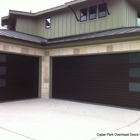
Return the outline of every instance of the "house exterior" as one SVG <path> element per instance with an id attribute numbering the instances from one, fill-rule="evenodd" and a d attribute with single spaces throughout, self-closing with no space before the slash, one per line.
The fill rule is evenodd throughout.
<path id="1" fill-rule="evenodd" d="M 90 102 L 128 107 L 140 108 L 140 37 L 140 28 L 139 24 L 140 14 L 140 2 L 136 0 L 119 0 L 115 1 L 109 0 L 75 0 L 54 8 L 34 13 L 10 10 L 8 16 L 2 18 L 2 26 L 6 26 L 8 29 L 0 29 L 0 93 L 1 91 L 0 99 L 1 101 L 36 97 L 47 98 L 52 98 Z"/>

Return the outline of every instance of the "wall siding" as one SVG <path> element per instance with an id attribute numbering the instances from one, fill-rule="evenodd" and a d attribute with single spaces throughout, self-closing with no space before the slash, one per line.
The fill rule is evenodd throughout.
<path id="1" fill-rule="evenodd" d="M 17 17 L 16 27 L 16 31 L 17 31 L 29 34 L 37 35 L 37 23 L 34 19 L 22 17 Z"/>
<path id="2" fill-rule="evenodd" d="M 107 17 L 103 18 L 98 18 L 98 11 L 97 14 L 97 19 L 93 20 L 89 20 L 89 16 L 87 17 L 87 21 L 83 22 L 78 22 L 75 17 L 73 13 L 70 9 L 66 9 L 60 12 L 47 14 L 35 20 L 27 18 L 17 18 L 16 30 L 21 32 L 40 36 L 46 38 L 50 39 L 51 38 L 55 38 L 68 36 L 81 34 L 105 30 L 122 27 L 135 26 L 137 25 L 137 13 L 135 9 L 128 1 L 124 0 L 118 0 L 114 1 L 110 0 L 106 0 L 110 14 L 111 15 L 107 15 Z M 95 0 L 94 2 L 92 1 L 87 2 L 85 7 L 85 4 L 82 4 L 77 7 L 72 6 L 79 19 L 80 15 L 80 9 L 87 7 L 87 8 L 91 6 L 102 4 L 102 1 L 97 1 Z M 51 28 L 46 30 L 45 26 L 46 22 L 45 21 L 47 17 L 51 17 Z"/>
<path id="3" fill-rule="evenodd" d="M 125 18 L 124 22 L 124 26 L 127 27 L 133 26 L 137 26 L 137 11 L 135 7 L 130 4 L 127 0 L 124 0 L 124 20 Z"/>
<path id="4" fill-rule="evenodd" d="M 38 25 L 39 29 L 41 28 L 41 34 L 37 34 L 40 35 L 46 38 L 54 38 L 68 36 L 80 34 L 89 33 L 91 32 L 105 30 L 114 28 L 118 28 L 124 26 L 123 23 L 123 18 L 122 14 L 123 10 L 123 1 L 121 0 L 114 1 L 110 0 L 106 0 L 107 4 L 108 2 L 108 7 L 110 13 L 112 13 L 108 16 L 104 18 L 98 18 L 98 11 L 97 14 L 97 19 L 93 20 L 89 20 L 88 18 L 90 17 L 87 17 L 87 21 L 83 22 L 78 22 L 75 17 L 73 13 L 70 9 L 68 9 L 65 11 L 55 14 L 53 14 L 47 15 L 41 18 L 40 21 Z M 41 25 L 46 22 L 45 21 L 45 18 L 49 16 L 53 17 L 52 18 L 52 24 L 50 29 L 45 29 L 45 27 Z M 85 8 L 85 5 L 81 5 L 77 7 L 73 7 L 73 8 L 79 19 L 80 14 L 80 10 L 81 8 Z M 92 5 L 97 5 L 102 4 L 102 1 L 94 1 L 94 3 L 92 2 L 87 3 L 87 8 L 91 6 Z M 42 21 L 43 23 L 41 23 Z"/>

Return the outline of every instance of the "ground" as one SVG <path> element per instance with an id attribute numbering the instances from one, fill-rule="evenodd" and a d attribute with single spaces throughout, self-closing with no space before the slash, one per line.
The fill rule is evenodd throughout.
<path id="1" fill-rule="evenodd" d="M 95 140 L 93 139 L 102 140 L 126 140 L 140 140 L 140 111 L 136 110 L 106 106 L 94 104 L 81 103 L 77 102 L 59 100 L 51 99 L 42 99 L 38 98 L 40 99 L 36 99 L 8 102 L 0 103 L 0 139 L 3 140 Z M 121 135 L 125 134 L 128 136 L 115 136 L 119 134 Z M 136 136 L 130 136 L 135 135 Z"/>

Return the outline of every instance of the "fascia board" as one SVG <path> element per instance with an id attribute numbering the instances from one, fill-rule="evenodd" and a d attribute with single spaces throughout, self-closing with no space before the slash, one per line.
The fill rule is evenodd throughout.
<path id="1" fill-rule="evenodd" d="M 1 20 L 1 21 L 6 20 L 8 20 L 10 18 L 11 14 L 15 15 L 19 15 L 24 16 L 34 17 L 49 13 L 55 11 L 63 9 L 68 8 L 68 6 L 75 4 L 82 3 L 80 2 L 86 1 L 88 0 L 76 0 L 74 1 L 73 1 L 66 3 L 63 5 L 62 5 L 52 8 L 42 11 L 34 13 L 19 11 L 13 10 L 9 10 L 9 16 L 2 17 Z"/>
<path id="2" fill-rule="evenodd" d="M 6 17 L 1 17 L 1 26 L 3 26 L 4 25 L 4 21 L 9 19 L 9 16 L 4 16 Z"/>
<path id="3" fill-rule="evenodd" d="M 4 20 L 9 19 L 9 16 L 5 16 L 0 18 L 2 19 L 0 20 Z"/>
<path id="4" fill-rule="evenodd" d="M 87 1 L 88 0 L 73 0 L 75 1 L 71 1 L 64 4 L 68 6 L 76 4 Z"/>
<path id="5" fill-rule="evenodd" d="M 55 11 L 66 8 L 68 7 L 66 5 L 62 5 L 64 6 L 61 6 L 49 9 L 35 13 L 31 13 L 19 11 L 10 10 L 9 12 L 9 16 L 6 16 L 1 19 L 3 20 L 4 19 L 8 19 L 9 18 L 11 14 L 18 15 L 28 16 L 33 17 L 37 16 L 51 12 Z"/>
<path id="6" fill-rule="evenodd" d="M 9 16 L 10 14 L 21 15 L 30 16 L 34 16 L 34 13 L 25 12 L 19 11 L 9 10 Z"/>
<path id="7" fill-rule="evenodd" d="M 77 0 L 69 2 L 68 2 L 63 5 L 52 8 L 42 11 L 35 13 L 36 17 L 37 16 L 51 12 L 58 10 L 60 10 L 66 8 L 71 5 L 77 4 L 88 0 L 81 0 L 75 1 Z"/>
<path id="8" fill-rule="evenodd" d="M 77 4 L 88 0 L 79 0 L 77 1 L 73 1 L 66 3 L 63 5 L 62 5 L 52 8 L 38 12 L 34 13 L 26 12 L 19 11 L 9 10 L 9 16 L 10 14 L 21 15 L 34 17 L 37 16 L 44 14 L 48 14 L 47 13 L 59 10 L 66 8 L 71 5 Z"/>
<path id="9" fill-rule="evenodd" d="M 68 7 L 66 5 L 62 5 L 57 7 L 52 8 L 42 11 L 35 13 L 35 16 L 38 16 L 43 14 L 47 14 L 47 13 L 59 10 L 66 8 Z"/>

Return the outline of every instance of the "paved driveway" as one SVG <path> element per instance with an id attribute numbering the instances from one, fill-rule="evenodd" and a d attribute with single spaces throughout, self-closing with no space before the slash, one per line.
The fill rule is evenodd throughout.
<path id="1" fill-rule="evenodd" d="M 120 108 L 90 104 L 80 103 L 60 100 L 50 99 L 31 99 L 33 100 L 28 100 L 0 103 L 0 140 L 95 140 L 93 139 L 102 140 L 140 140 L 140 111 Z M 134 134 L 136 136 L 130 136 Z"/>

